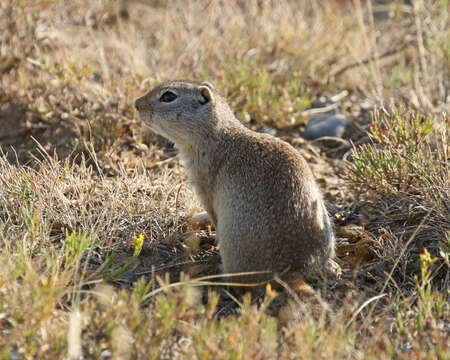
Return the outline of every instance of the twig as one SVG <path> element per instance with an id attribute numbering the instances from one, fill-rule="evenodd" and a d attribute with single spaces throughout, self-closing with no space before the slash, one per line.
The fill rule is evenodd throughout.
<path id="1" fill-rule="evenodd" d="M 344 98 L 348 96 L 349 92 L 348 90 L 344 90 L 339 93 L 330 97 L 330 100 L 334 103 L 338 102 Z"/>
<path id="2" fill-rule="evenodd" d="M 349 141 L 346 140 L 338 137 L 330 136 L 322 136 L 311 141 L 312 143 L 324 141 L 335 141 L 340 143 L 346 146 L 346 148 L 349 148 L 351 146 L 349 142 Z"/>
<path id="3" fill-rule="evenodd" d="M 327 106 L 318 108 L 314 108 L 308 109 L 304 111 L 300 111 L 295 114 L 294 113 L 294 118 L 300 115 L 304 117 L 309 116 L 315 114 L 325 113 L 329 111 L 333 110 L 337 108 L 337 104 L 335 103 L 334 103 Z"/>
<path id="4" fill-rule="evenodd" d="M 242 302 L 241 302 L 227 290 L 224 290 L 224 291 L 228 297 L 230 297 L 238 306 L 242 308 L 243 306 Z"/>
<path id="5" fill-rule="evenodd" d="M 184 265 L 201 263 L 205 263 L 208 261 L 206 260 L 198 260 L 194 261 L 187 261 L 173 264 L 165 265 L 155 268 L 151 270 L 141 271 L 143 272 L 135 273 L 136 277 L 137 276 L 143 275 L 156 272 L 163 270 L 180 266 Z"/>
<path id="6" fill-rule="evenodd" d="M 179 155 L 178 154 L 174 156 L 169 158 L 155 163 L 150 166 L 150 169 L 157 168 L 155 167 L 160 167 L 166 164 L 168 164 L 175 161 L 179 159 Z"/>
<path id="7" fill-rule="evenodd" d="M 350 319 L 345 326 L 347 329 L 356 318 L 363 309 L 372 302 L 386 296 L 388 294 L 384 293 L 379 295 L 378 295 L 371 298 L 364 302 L 357 310 Z"/>
<path id="8" fill-rule="evenodd" d="M 143 299 L 143 302 L 147 300 L 158 293 L 171 288 L 185 285 L 198 286 L 227 286 L 250 287 L 254 287 L 261 286 L 267 283 L 267 281 L 263 281 L 254 283 L 226 282 L 228 281 L 220 282 L 209 281 L 213 279 L 228 277 L 227 278 L 246 275 L 263 274 L 270 274 L 270 271 L 254 271 L 252 272 L 233 273 L 227 274 L 209 275 L 190 280 L 177 282 L 169 284 L 154 290 L 146 294 Z"/>

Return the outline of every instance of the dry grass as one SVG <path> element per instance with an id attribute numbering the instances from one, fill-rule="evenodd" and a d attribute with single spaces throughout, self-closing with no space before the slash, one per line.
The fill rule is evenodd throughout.
<path id="1" fill-rule="evenodd" d="M 414 358 L 447 359 L 449 355 L 450 207 L 448 120 L 449 102 L 449 2 L 412 0 L 410 5 L 399 1 L 383 5 L 376 1 L 198 1 L 194 2 L 128 1 L 25 1 L 5 0 L 0 3 L 0 245 L 0 354 L 1 359 L 36 358 L 197 358 L 201 359 L 286 358 Z M 197 230 L 188 222 L 190 215 L 200 210 L 177 158 L 173 158 L 167 142 L 143 129 L 132 106 L 134 99 L 158 81 L 168 78 L 192 78 L 213 81 L 233 106 L 239 119 L 254 129 L 269 128 L 298 148 L 310 163 L 330 204 L 338 236 L 338 259 L 344 270 L 342 281 L 316 284 L 332 310 L 331 319 L 308 316 L 308 305 L 292 303 L 275 316 L 279 300 L 270 289 L 258 301 L 237 297 L 224 286 L 211 285 L 220 263 L 212 229 Z M 335 96 L 334 110 L 355 120 L 338 148 L 330 149 L 320 142 L 309 143 L 299 138 L 299 132 L 309 116 L 309 104 Z"/>

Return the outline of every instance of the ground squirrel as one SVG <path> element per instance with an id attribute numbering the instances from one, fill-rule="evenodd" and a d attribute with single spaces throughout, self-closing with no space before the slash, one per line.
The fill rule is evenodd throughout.
<path id="1" fill-rule="evenodd" d="M 334 255 L 335 240 L 331 223 L 312 173 L 306 162 L 297 150 L 287 143 L 270 135 L 255 132 L 247 128 L 237 120 L 226 101 L 210 83 L 183 81 L 166 81 L 135 101 L 135 105 L 142 121 L 154 131 L 175 143 L 196 193 L 216 227 L 222 261 L 226 273 L 269 271 L 270 275 L 253 275 L 240 278 L 241 282 L 266 281 L 276 274 L 288 276 L 294 272 L 309 275 L 321 274 Z M 230 281 L 237 281 L 233 276 Z"/>

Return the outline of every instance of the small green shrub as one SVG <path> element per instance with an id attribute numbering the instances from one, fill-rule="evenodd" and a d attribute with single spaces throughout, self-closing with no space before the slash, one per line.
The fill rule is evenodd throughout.
<path id="1" fill-rule="evenodd" d="M 384 110 L 377 110 L 373 116 L 373 121 L 369 128 L 370 143 L 353 150 L 353 163 L 351 167 L 350 181 L 358 185 L 383 194 L 401 192 L 416 193 L 427 187 L 433 187 L 436 182 L 436 176 L 443 180 L 445 167 L 446 149 L 447 145 L 444 140 L 437 142 L 437 149 L 432 150 L 431 132 L 436 129 L 435 118 L 406 111 L 400 107 L 388 113 Z M 445 118 L 444 123 L 448 130 L 448 125 Z"/>

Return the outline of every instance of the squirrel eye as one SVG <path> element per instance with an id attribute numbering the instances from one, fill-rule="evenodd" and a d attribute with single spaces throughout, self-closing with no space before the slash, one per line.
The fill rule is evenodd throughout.
<path id="1" fill-rule="evenodd" d="M 177 97 L 177 95 L 170 91 L 166 91 L 161 95 L 160 100 L 162 102 L 166 102 L 166 103 L 174 101 Z"/>

